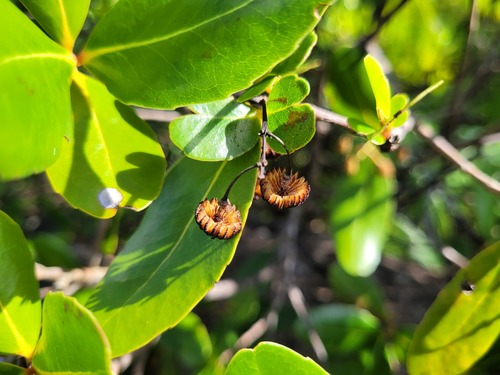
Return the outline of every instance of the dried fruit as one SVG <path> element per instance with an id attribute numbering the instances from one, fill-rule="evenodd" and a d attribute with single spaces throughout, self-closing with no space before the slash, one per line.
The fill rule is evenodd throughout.
<path id="1" fill-rule="evenodd" d="M 199 204 L 195 212 L 195 219 L 200 228 L 208 235 L 209 235 L 213 238 L 225 239 L 229 239 L 236 235 L 242 228 L 242 223 L 240 213 L 235 206 L 231 204 L 229 200 L 222 200 L 219 202 L 217 198 L 212 198 L 211 200 L 205 199 Z"/>
<path id="2" fill-rule="evenodd" d="M 304 177 L 298 177 L 298 172 L 293 175 L 287 173 L 285 169 L 274 169 L 268 172 L 267 171 L 265 178 L 260 181 L 262 196 L 264 200 L 280 209 L 298 206 L 304 202 L 308 197 L 310 192 L 310 186 Z"/>

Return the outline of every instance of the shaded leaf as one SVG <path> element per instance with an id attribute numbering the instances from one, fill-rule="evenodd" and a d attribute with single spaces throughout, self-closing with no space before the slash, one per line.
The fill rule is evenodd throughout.
<path id="1" fill-rule="evenodd" d="M 368 54 L 364 59 L 364 64 L 376 102 L 376 108 L 379 120 L 382 125 L 387 123 L 390 118 L 391 112 L 391 99 L 389 83 L 381 67 L 375 58 Z"/>
<path id="2" fill-rule="evenodd" d="M 337 304 L 329 304 L 313 308 L 309 311 L 308 316 L 312 326 L 318 333 L 326 347 L 330 355 L 344 355 L 356 352 L 360 350 L 369 343 L 373 344 L 380 330 L 381 325 L 379 320 L 367 310 L 361 309 L 351 305 Z M 299 335 L 305 340 L 307 340 L 307 329 L 299 319 L 295 324 L 295 328 Z"/>
<path id="3" fill-rule="evenodd" d="M 2 281 L 0 287 L 0 353 L 17 354 L 30 359 L 37 343 L 40 330 L 41 314 L 38 283 L 35 277 L 34 268 L 34 262 L 23 234 L 18 225 L 2 211 L 0 211 L 0 273 Z"/>
<path id="4" fill-rule="evenodd" d="M 2 142 L 0 149 L 0 179 L 10 179 L 21 178 L 44 170 L 57 160 L 64 138 L 72 139 L 72 121 L 70 108 L 69 87 L 70 75 L 77 63 L 71 53 L 52 41 L 9 1 L 1 1 L 0 6 L 0 23 L 5 37 L 0 39 L 0 80 L 1 84 L 0 99 L 0 138 Z"/>
<path id="5" fill-rule="evenodd" d="M 350 275 L 341 267 L 337 264 L 333 264 L 329 270 L 329 279 L 336 298 L 343 302 L 355 304 L 358 308 L 362 308 L 367 310 L 379 317 L 385 317 L 386 313 L 384 307 L 384 300 L 381 289 L 373 277 L 358 277 Z"/>
<path id="6" fill-rule="evenodd" d="M 139 2 L 131 0 L 121 0 L 101 20 L 93 31 L 81 56 L 82 63 L 107 85 L 108 89 L 119 99 L 127 103 L 157 108 L 173 108 L 185 105 L 219 100 L 248 87 L 295 51 L 303 40 L 315 27 L 330 1 L 310 0 L 246 1 L 238 2 L 193 0 L 188 3 L 150 0 Z"/>
<path id="7" fill-rule="evenodd" d="M 273 87 L 270 93 L 267 104 L 267 110 L 269 130 L 283 141 L 290 152 L 294 151 L 305 146 L 311 140 L 315 133 L 315 121 L 314 112 L 309 104 L 299 104 L 309 93 L 309 85 L 307 81 L 294 75 L 288 75 L 277 81 Z M 276 151 L 282 153 L 286 152 L 282 145 L 273 139 L 269 138 L 269 145 Z"/>
<path id="8" fill-rule="evenodd" d="M 167 173 L 163 190 L 159 197 L 148 210 L 140 226 L 113 262 L 108 272 L 86 304 L 94 313 L 109 338 L 114 356 L 124 354 L 143 345 L 167 329 L 174 326 L 195 306 L 221 276 L 233 256 L 240 234 L 227 241 L 212 239 L 203 232 L 194 221 L 194 212 L 199 202 L 204 198 L 221 197 L 231 181 L 244 168 L 255 163 L 259 156 L 259 147 L 255 147 L 251 152 L 229 162 L 208 163 L 182 157 Z M 235 184 L 229 198 L 239 211 L 244 224 L 253 197 L 256 175 L 254 171 L 246 174 Z"/>
<path id="9" fill-rule="evenodd" d="M 196 114 L 179 117 L 171 122 L 169 128 L 171 140 L 189 157 L 197 160 L 212 161 L 230 160 L 243 154 L 251 149 L 259 139 L 258 134 L 261 128 L 260 118 L 255 117 L 255 113 L 251 113 L 251 108 L 243 104 L 239 104 L 230 98 L 220 101 L 196 105 L 192 107 Z"/>
<path id="10" fill-rule="evenodd" d="M 35 258 L 37 262 L 50 267 L 55 266 L 67 269 L 70 268 L 76 268 L 80 263 L 75 254 L 71 245 L 60 236 L 48 233 L 39 233 L 30 239 L 30 244 L 35 253 Z"/>
<path id="11" fill-rule="evenodd" d="M 89 7 L 90 0 L 81 0 L 77 1 L 71 0 L 20 0 L 49 35 L 66 49 L 71 51 L 77 37 L 80 32 L 86 18 Z"/>
<path id="12" fill-rule="evenodd" d="M 395 189 L 395 183 L 394 179 L 384 177 L 370 159 L 366 158 L 361 161 L 359 170 L 356 175 L 342 178 L 336 182 L 336 190 L 331 205 L 330 221 L 336 248 L 336 252 L 339 263 L 348 273 L 354 276 L 367 276 L 374 272 L 380 261 L 385 242 L 392 223 L 392 218 L 395 207 L 393 197 Z"/>
<path id="13" fill-rule="evenodd" d="M 44 300 L 43 309 L 43 320 L 42 333 L 33 360 L 33 366 L 37 374 L 44 375 L 51 375 L 55 373 L 63 374 L 111 374 L 111 360 L 109 344 L 104 334 L 92 314 L 73 298 L 66 296 L 60 292 L 48 294 Z"/>
<path id="14" fill-rule="evenodd" d="M 417 375 L 433 373 L 448 374 L 462 374 L 484 355 L 500 334 L 499 304 L 500 298 L 500 240 L 476 255 L 465 268 L 461 269 L 440 293 L 432 305 L 427 311 L 416 331 L 410 345 L 407 362 L 409 373 Z"/>
<path id="15" fill-rule="evenodd" d="M 158 195 L 161 189 L 166 163 L 163 152 L 152 129 L 135 115 L 132 109 L 117 101 L 100 82 L 82 74 L 78 74 L 71 89 L 73 110 L 75 119 L 75 141 L 65 142 L 61 158 L 46 171 L 54 190 L 60 194 L 72 205 L 91 215 L 102 218 L 114 217 L 117 208 L 104 208 L 97 197 L 104 189 L 115 189 L 122 197 L 117 206 L 140 210 L 148 206 Z"/>
<path id="16" fill-rule="evenodd" d="M 0 362 L 0 373 L 3 375 L 26 375 L 26 369 L 18 366 L 7 363 Z"/>
<path id="17" fill-rule="evenodd" d="M 271 342 L 261 342 L 253 349 L 243 349 L 237 352 L 229 364 L 225 374 L 228 375 L 238 375 L 242 374 L 251 375 L 288 375 L 292 374 L 297 375 L 325 375 L 329 374 L 311 359 L 303 356 L 292 350 L 284 346 Z"/>

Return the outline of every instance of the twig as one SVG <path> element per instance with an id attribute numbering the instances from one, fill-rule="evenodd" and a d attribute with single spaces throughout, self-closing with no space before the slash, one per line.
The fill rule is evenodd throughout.
<path id="1" fill-rule="evenodd" d="M 448 260 L 460 268 L 465 268 L 468 264 L 469 262 L 470 261 L 455 249 L 449 246 L 444 246 L 441 250 L 442 255 Z"/>
<path id="2" fill-rule="evenodd" d="M 414 130 L 419 135 L 427 141 L 439 152 L 465 173 L 471 176 L 492 192 L 496 194 L 500 194 L 500 182 L 491 177 L 480 170 L 471 162 L 460 154 L 460 152 L 443 137 L 435 134 L 431 127 L 424 125 L 417 125 Z"/>
<path id="3" fill-rule="evenodd" d="M 107 267 L 98 267 L 76 268 L 65 272 L 61 267 L 47 267 L 37 263 L 35 268 L 37 280 L 52 281 L 56 290 L 61 290 L 70 295 L 83 287 L 95 286 L 103 277 L 107 270 Z"/>

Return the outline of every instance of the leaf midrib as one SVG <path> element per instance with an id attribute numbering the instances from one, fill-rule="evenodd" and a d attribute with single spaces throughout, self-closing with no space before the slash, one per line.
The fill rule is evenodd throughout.
<path id="1" fill-rule="evenodd" d="M 255 1 L 256 0 L 247 0 L 247 1 L 232 9 L 224 13 L 222 13 L 186 28 L 181 29 L 175 32 L 158 37 L 147 39 L 141 41 L 107 47 L 103 47 L 92 50 L 84 50 L 84 64 L 87 64 L 91 60 L 99 56 L 139 47 L 146 46 L 168 40 L 195 30 L 211 22 L 215 21 L 235 12 Z"/>
<path id="2" fill-rule="evenodd" d="M 138 287 L 136 291 L 130 295 L 124 303 L 112 313 L 108 313 L 107 319 L 100 321 L 100 325 L 104 328 L 104 326 L 118 314 L 128 303 L 130 301 L 149 283 L 164 265 L 170 258 L 184 238 L 191 223 L 194 219 L 194 215 L 191 215 L 184 228 L 176 243 L 172 246 L 171 250 L 165 259 L 159 263 L 159 265 L 151 272 L 149 276 L 144 283 Z M 209 191 L 212 189 L 226 165 L 228 161 L 224 161 L 214 175 L 212 180 L 210 184 L 205 192 L 203 196 L 207 196 Z M 167 173 L 164 180 L 166 180 L 169 173 Z M 179 159 L 178 164 L 184 157 Z"/>
<path id="3" fill-rule="evenodd" d="M 56 53 L 46 52 L 44 53 L 40 53 L 24 54 L 16 55 L 4 58 L 5 59 L 0 59 L 0 67 L 9 63 L 22 60 L 37 59 L 53 59 L 65 61 L 73 65 L 76 62 L 72 59 L 70 55 Z"/>

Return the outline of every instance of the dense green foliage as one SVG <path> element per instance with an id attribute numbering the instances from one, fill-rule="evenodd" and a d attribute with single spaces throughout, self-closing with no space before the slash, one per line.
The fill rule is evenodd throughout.
<path id="1" fill-rule="evenodd" d="M 500 51 L 494 36 L 500 22 L 500 5 L 494 1 L 402 1 L 246 0 L 240 1 L 104 0 L 80 1 L 0 0 L 0 19 L 5 37 L 0 39 L 0 311 L 0 374 L 21 374 L 27 366 L 33 374 L 111 374 L 111 359 L 130 353 L 141 353 L 146 374 L 383 374 L 492 374 L 500 371 L 499 347 L 500 205 L 496 188 L 477 181 L 480 171 L 497 179 L 500 162 L 498 139 L 500 80 L 497 73 Z M 199 203 L 216 197 L 226 213 L 236 209 L 241 231 L 227 239 L 214 239 L 195 211 Z M 257 199 L 256 185 L 275 164 L 307 177 L 290 190 L 286 183 L 295 178 L 280 169 L 285 182 L 274 192 L 295 205 L 310 197 L 303 206 L 277 212 L 265 192 Z M 147 111 L 142 108 L 167 110 L 169 125 L 145 120 Z M 444 150 L 434 139 L 421 135 L 425 127 L 457 144 Z M 89 277 L 99 263 L 109 266 L 101 281 Z M 45 270 L 59 272 L 47 289 Z M 475 163 L 466 169 L 460 155 Z M 218 224 L 222 212 L 211 214 Z"/>

